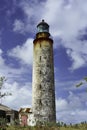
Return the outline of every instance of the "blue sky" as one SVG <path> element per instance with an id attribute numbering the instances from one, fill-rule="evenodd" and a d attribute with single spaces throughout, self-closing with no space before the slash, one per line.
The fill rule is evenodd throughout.
<path id="1" fill-rule="evenodd" d="M 87 121 L 87 93 L 85 90 L 87 85 L 85 83 L 81 88 L 76 88 L 75 85 L 81 81 L 87 74 L 87 0 L 72 0 L 8 0 L 0 0 L 0 76 L 6 76 L 7 80 L 4 87 L 2 91 L 9 90 L 12 94 L 12 96 L 7 97 L 2 100 L 3 104 L 10 106 L 11 108 L 19 110 L 20 107 L 31 107 L 32 99 L 32 72 L 33 50 L 33 40 L 37 31 L 36 28 L 37 24 L 43 19 L 50 25 L 50 32 L 54 41 L 54 65 L 55 71 L 56 105 L 56 113 L 58 121 L 63 121 L 67 123 L 77 123 L 83 121 Z"/>

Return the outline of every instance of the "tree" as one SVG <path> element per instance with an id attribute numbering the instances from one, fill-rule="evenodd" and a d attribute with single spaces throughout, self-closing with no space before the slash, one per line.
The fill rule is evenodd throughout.
<path id="1" fill-rule="evenodd" d="M 0 77 L 0 99 L 2 103 L 2 98 L 6 96 L 12 95 L 12 94 L 8 92 L 4 92 L 3 94 L 2 89 L 4 86 L 4 84 L 6 80 L 7 79 L 3 76 L 4 77 Z"/>
<path id="2" fill-rule="evenodd" d="M 87 82 L 87 77 L 84 77 L 83 80 L 84 81 L 82 81 L 75 86 L 78 87 L 79 87 Z"/>

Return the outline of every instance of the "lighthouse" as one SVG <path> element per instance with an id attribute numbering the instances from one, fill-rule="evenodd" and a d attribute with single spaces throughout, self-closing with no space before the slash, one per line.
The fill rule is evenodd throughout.
<path id="1" fill-rule="evenodd" d="M 53 52 L 53 41 L 50 35 L 49 30 L 49 26 L 43 19 L 37 26 L 37 31 L 36 36 L 33 42 L 33 73 L 32 90 L 32 109 L 34 116 L 35 121 L 46 122 L 56 122 L 56 118 L 55 101 L 55 92 L 54 75 L 54 69 Z"/>

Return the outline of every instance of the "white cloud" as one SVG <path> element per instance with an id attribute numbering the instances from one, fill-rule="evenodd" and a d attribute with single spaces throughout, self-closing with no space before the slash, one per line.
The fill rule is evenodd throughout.
<path id="1" fill-rule="evenodd" d="M 2 55 L 3 55 L 3 52 L 1 48 L 0 51 L 0 76 L 5 76 L 6 72 L 7 74 L 6 70 L 7 66 L 5 64 L 5 60 Z"/>
<path id="2" fill-rule="evenodd" d="M 3 58 L 3 56 L 4 52 L 0 49 L 0 77 L 3 76 L 5 76 L 7 80 L 5 84 L 3 85 L 6 87 L 3 87 L 2 92 L 5 93 L 3 92 L 8 92 L 12 93 L 12 96 L 8 96 L 2 99 L 2 104 L 6 105 L 12 108 L 13 109 L 17 109 L 17 110 L 21 107 L 22 107 L 26 106 L 31 107 L 31 94 L 32 96 L 31 90 L 32 92 L 31 87 L 32 86 L 31 83 L 30 78 L 29 78 L 28 82 L 24 80 L 27 78 L 24 76 L 27 72 L 29 75 L 30 76 L 31 70 L 28 66 L 28 68 L 26 67 L 21 66 L 20 68 L 14 68 L 10 66 L 7 64 L 6 64 L 5 60 L 7 60 Z M 26 44 L 25 49 L 27 49 L 26 47 L 28 46 Z M 31 49 L 31 47 L 29 51 L 30 53 Z M 32 42 L 31 44 L 33 44 Z"/>
<path id="3" fill-rule="evenodd" d="M 40 20 L 40 18 L 43 14 L 44 13 L 44 9 L 43 9 L 45 5 L 45 3 L 46 2 L 42 1 L 37 2 L 39 1 L 33 1 L 33 2 L 25 0 L 26 1 L 22 0 L 20 3 L 20 7 L 22 7 L 22 9 L 23 9 L 25 14 L 27 17 L 29 21 L 27 22 L 30 22 L 32 24 L 31 22 L 37 21 L 39 18 Z"/>
<path id="4" fill-rule="evenodd" d="M 2 50 L 0 48 L 0 56 L 2 54 Z"/>
<path id="5" fill-rule="evenodd" d="M 20 68 L 14 68 L 5 63 L 5 59 L 3 58 L 1 54 L 0 55 L 0 76 L 5 76 L 9 81 L 14 82 L 14 81 L 19 79 L 20 81 L 20 78 L 23 82 L 25 79 L 23 75 L 27 73 L 28 72 L 27 70 L 28 68 L 29 72 L 28 74 L 31 74 L 31 68 L 27 67 L 29 68 L 25 67 L 25 69 L 22 65 Z M 1 53 L 2 53 L 1 49 L 0 52 Z"/>
<path id="6" fill-rule="evenodd" d="M 70 91 L 69 94 L 66 99 L 62 98 L 57 99 L 56 102 L 57 119 L 59 121 L 63 121 L 67 123 L 72 123 L 70 122 L 74 123 L 78 123 L 82 121 L 86 121 L 87 120 L 86 115 L 87 117 L 87 111 L 85 107 L 86 103 L 87 94 L 86 93 L 82 94 L 81 93 L 77 94 L 77 95 L 73 93 Z M 79 116 L 79 120 L 78 118 Z"/>
<path id="7" fill-rule="evenodd" d="M 4 65 L 4 60 L 2 56 L 3 52 L 1 48 L 0 51 L 0 67 Z"/>
<path id="8" fill-rule="evenodd" d="M 35 34 L 36 25 L 37 23 L 41 18 L 44 13 L 44 8 L 43 10 L 45 3 L 46 2 L 40 1 L 38 4 L 38 1 L 31 1 L 33 2 L 29 1 L 25 0 L 26 1 L 22 0 L 20 0 L 22 1 L 18 4 L 21 9 L 22 7 L 22 9 L 24 12 L 24 16 L 25 18 L 23 20 L 17 19 L 14 21 L 13 27 L 13 31 L 24 34 L 27 32 L 29 33 L 30 30 L 30 34 L 31 33 Z"/>
<path id="9" fill-rule="evenodd" d="M 69 94 L 68 99 L 70 108 L 74 110 L 80 109 L 81 108 L 82 109 L 83 108 L 83 104 L 82 101 L 81 101 L 79 96 L 77 95 L 76 95 L 70 91 Z M 84 102 L 85 102 L 85 101 L 84 100 Z"/>
<path id="10" fill-rule="evenodd" d="M 0 51 L 0 76 L 5 76 L 6 78 L 6 80 L 7 78 L 9 82 L 12 83 L 15 81 L 17 82 L 18 81 L 20 83 L 24 82 L 25 83 L 27 81 L 26 76 L 28 74 L 30 76 L 28 81 L 29 81 L 32 82 L 30 80 L 32 79 L 30 78 L 31 76 L 32 71 L 31 66 L 27 66 L 27 65 L 25 66 L 27 67 L 24 67 L 24 63 L 20 65 L 20 67 L 16 68 L 14 67 L 13 62 L 11 66 L 11 64 L 7 64 L 6 61 L 5 57 L 3 57 L 4 53 L 1 48 Z M 30 55 L 29 60 L 29 64 L 32 64 L 32 53 L 30 53 L 29 57 Z M 31 48 L 30 46 L 30 51 L 28 48 L 29 52 L 33 50 Z M 23 55 L 25 53 L 24 51 Z M 27 62 L 27 60 L 25 60 L 26 62 Z M 32 44 L 34 43 L 29 43 Z M 27 53 L 29 54 L 28 51 Z M 25 64 L 28 64 L 26 63 L 25 63 Z"/>
<path id="11" fill-rule="evenodd" d="M 53 0 L 47 0 L 46 5 L 45 4 L 46 11 L 44 15 L 45 19 L 47 20 L 50 25 L 52 25 L 52 29 L 53 35 L 57 34 L 57 37 L 59 33 L 62 38 L 62 39 L 67 40 L 71 39 L 72 37 L 77 35 L 79 30 L 83 29 L 84 26 L 85 28 L 87 24 L 86 20 L 87 22 L 87 16 L 86 18 L 87 10 L 86 8 L 87 2 L 86 0 L 84 0 L 84 2 L 81 0 L 75 0 L 77 1 L 73 0 L 72 2 L 69 0 L 65 5 L 65 0 L 61 0 L 57 1 L 58 0 L 51 1 Z"/>
<path id="12" fill-rule="evenodd" d="M 2 103 L 14 109 L 18 109 L 17 110 L 21 107 L 26 106 L 31 107 L 31 100 L 32 102 L 31 95 L 32 95 L 31 90 L 31 83 L 27 83 L 23 85 L 20 84 L 16 82 L 11 83 L 13 84 L 7 83 L 6 82 L 4 86 L 6 87 L 3 88 L 3 92 L 9 92 L 13 94 L 10 96 L 6 96 L 8 97 L 3 98 Z"/>
<path id="13" fill-rule="evenodd" d="M 20 20 L 16 19 L 14 22 L 13 27 L 13 31 L 16 32 L 24 33 L 25 31 L 25 27 L 24 23 Z"/>
<path id="14" fill-rule="evenodd" d="M 87 56 L 87 44 L 85 40 L 84 44 L 83 46 L 83 42 L 82 42 L 77 39 L 78 35 L 82 35 L 78 33 L 87 27 L 87 7 L 87 1 L 85 0 L 84 1 L 83 3 L 83 0 L 69 0 L 66 2 L 65 0 L 61 0 L 57 1 L 58 0 L 51 1 L 53 0 L 47 0 L 46 4 L 45 5 L 45 11 L 44 15 L 42 15 L 50 25 L 51 27 L 51 32 L 54 37 L 54 41 L 56 42 L 55 46 L 61 44 L 57 42 L 60 37 L 63 40 L 62 45 L 66 48 L 68 48 L 72 50 L 70 57 L 72 59 L 72 63 L 71 70 L 74 70 L 84 66 L 87 62 L 86 58 Z M 84 55 L 84 54 L 86 54 L 85 58 Z"/>
<path id="15" fill-rule="evenodd" d="M 60 99 L 56 100 L 56 105 L 57 111 L 62 111 L 66 109 L 67 109 L 68 103 L 66 100 L 67 99 L 58 98 Z"/>
<path id="16" fill-rule="evenodd" d="M 22 64 L 32 65 L 33 57 L 33 39 L 27 39 L 25 43 L 24 44 L 20 46 L 18 45 L 14 48 L 8 52 L 8 55 L 16 58 L 19 59 Z"/>
<path id="17" fill-rule="evenodd" d="M 73 70 L 78 69 L 79 68 L 85 65 L 86 65 L 86 59 L 85 61 L 86 57 L 83 57 L 85 56 L 81 53 L 76 52 L 69 49 L 67 51 L 68 56 L 70 57 L 72 61 L 72 66 L 68 69 Z"/>

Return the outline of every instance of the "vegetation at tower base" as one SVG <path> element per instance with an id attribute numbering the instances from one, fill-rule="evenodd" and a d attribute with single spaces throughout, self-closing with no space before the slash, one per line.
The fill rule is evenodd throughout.
<path id="1" fill-rule="evenodd" d="M 1 126 L 0 130 L 87 130 L 87 122 L 85 121 L 83 122 L 82 122 L 78 124 L 71 124 L 71 122 L 68 126 L 67 124 L 63 122 L 59 122 L 54 124 L 48 123 L 50 124 L 45 124 L 45 126 L 39 126 L 41 125 L 37 126 L 39 125 L 35 126 L 31 127 L 32 126 L 23 126 L 25 127 L 18 125 L 4 127 L 2 128 Z"/>

